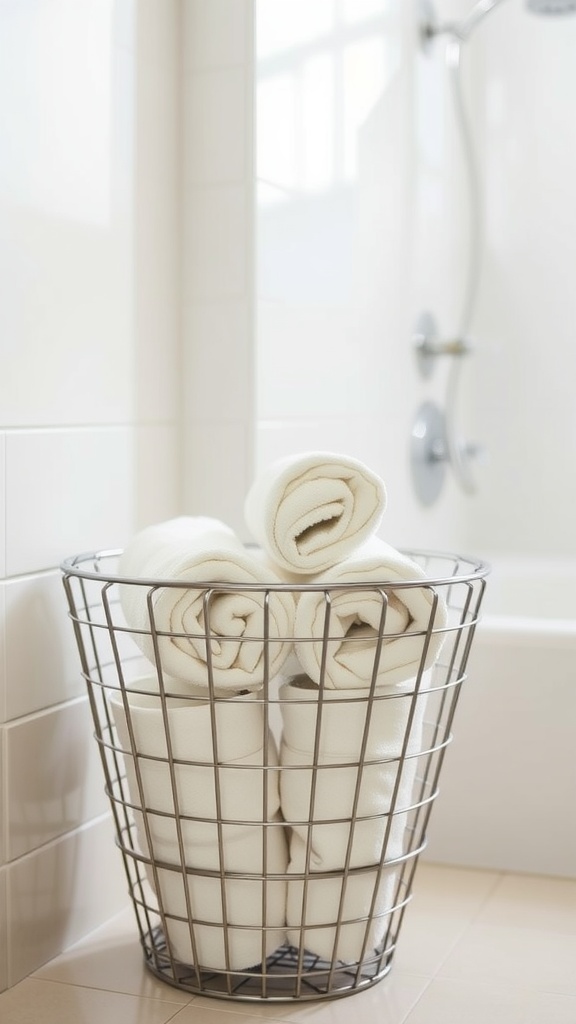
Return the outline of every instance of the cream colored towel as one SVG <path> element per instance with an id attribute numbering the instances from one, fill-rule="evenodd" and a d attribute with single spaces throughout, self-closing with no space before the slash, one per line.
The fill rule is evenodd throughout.
<path id="1" fill-rule="evenodd" d="M 308 575 L 322 572 L 348 556 L 378 528 L 386 505 L 386 492 L 382 480 L 359 461 L 350 457 L 326 452 L 313 452 L 287 457 L 269 465 L 255 480 L 246 498 L 244 510 L 246 523 L 254 537 L 275 565 L 288 572 Z"/>
<path id="2" fill-rule="evenodd" d="M 150 527 L 137 534 L 127 546 L 119 562 L 119 575 L 130 578 L 187 583 L 186 587 L 172 586 L 120 585 L 120 599 L 128 626 L 135 631 L 134 640 L 151 662 L 156 663 L 153 633 L 155 629 L 162 669 L 167 674 L 194 684 L 234 690 L 257 688 L 262 684 L 267 666 L 270 679 L 278 672 L 290 650 L 294 615 L 294 599 L 289 592 L 270 593 L 268 603 L 262 590 L 225 590 L 231 584 L 265 585 L 279 580 L 257 554 L 250 554 L 229 527 L 217 520 L 205 517 L 180 517 Z M 270 640 L 265 653 L 265 606 L 269 609 L 267 627 Z M 211 636 L 209 647 L 205 638 L 207 633 Z"/>
<path id="3" fill-rule="evenodd" d="M 166 678 L 165 717 L 156 679 L 148 676 L 131 684 L 129 692 L 109 691 L 110 706 L 124 756 L 130 803 L 135 806 L 134 816 L 140 848 L 156 867 L 147 866 L 147 877 L 168 915 L 167 938 L 177 959 L 190 963 L 193 953 L 186 898 L 187 889 L 195 922 L 196 952 L 202 966 L 214 969 L 242 969 L 261 962 L 263 928 L 267 956 L 284 942 L 286 885 L 284 881 L 266 882 L 266 905 L 264 910 L 262 875 L 287 871 L 287 844 L 281 821 L 276 749 L 272 736 L 265 730 L 264 704 L 252 693 L 225 699 L 217 694 L 212 706 L 202 690 L 190 691 L 188 684 Z M 249 927 L 235 929 L 226 962 L 223 922 L 224 903 L 229 924 Z M 185 887 L 183 869 L 189 870 Z"/>
<path id="4" fill-rule="evenodd" d="M 297 948 L 301 946 L 314 955 L 329 962 L 336 961 L 355 964 L 374 953 L 385 937 L 393 909 L 403 898 L 397 894 L 399 873 L 392 865 L 381 870 L 370 865 L 344 878 L 343 872 L 317 877 L 309 876 L 307 884 L 300 878 L 289 881 L 287 901 L 288 941 Z M 291 844 L 290 873 L 302 876 L 306 867 L 306 845 L 296 836 Z"/>
<path id="5" fill-rule="evenodd" d="M 285 943 L 286 884 L 284 880 L 263 879 L 263 875 L 284 874 L 286 870 L 286 847 L 285 830 L 280 815 L 266 828 L 266 839 L 263 826 L 254 826 L 252 834 L 247 833 L 232 840 L 225 838 L 222 875 L 216 878 L 212 873 L 215 869 L 213 860 L 201 857 L 196 848 L 188 855 L 197 874 L 186 873 L 186 883 L 180 870 L 163 867 L 158 869 L 158 886 L 166 918 L 166 935 L 173 957 L 185 964 L 193 963 L 204 969 L 242 971 L 258 965 Z M 189 918 L 186 890 L 191 913 Z"/>
<path id="6" fill-rule="evenodd" d="M 405 832 L 414 798 L 417 755 L 422 751 L 423 724 L 430 674 L 417 686 L 416 679 L 395 687 L 378 687 L 370 698 L 370 690 L 323 691 L 322 697 L 312 681 L 301 676 L 281 686 L 280 695 L 283 724 L 280 785 L 282 812 L 291 830 L 289 874 L 310 873 L 303 909 L 304 887 L 302 879 L 288 882 L 288 940 L 298 946 L 304 908 L 305 948 L 327 960 L 332 958 L 342 885 L 341 875 L 330 879 L 313 877 L 324 872 L 343 872 L 346 868 L 363 870 L 348 879 L 344 911 L 347 924 L 340 932 L 336 958 L 351 962 L 361 958 L 369 911 L 374 897 L 375 919 L 369 928 L 368 953 L 383 940 L 398 881 L 398 870 L 391 866 L 378 875 L 378 865 L 391 862 L 408 851 L 410 834 Z"/>
<path id="7" fill-rule="evenodd" d="M 303 670 L 315 682 L 319 684 L 325 652 L 324 685 L 330 689 L 364 689 L 370 686 L 375 671 L 378 686 L 394 684 L 412 678 L 432 665 L 440 652 L 444 635 L 441 631 L 447 620 L 446 607 L 442 596 L 428 585 L 424 571 L 414 562 L 380 539 L 372 537 L 350 558 L 308 582 L 318 585 L 318 590 L 302 593 L 298 599 L 295 630 L 297 658 Z M 328 610 L 330 639 L 323 646 Z M 381 646 L 379 639 L 384 608 L 386 613 Z M 323 585 L 342 589 L 331 591 L 327 601 Z M 401 581 L 416 584 L 407 587 L 393 586 Z M 365 584 L 358 588 L 348 587 L 353 583 Z"/>

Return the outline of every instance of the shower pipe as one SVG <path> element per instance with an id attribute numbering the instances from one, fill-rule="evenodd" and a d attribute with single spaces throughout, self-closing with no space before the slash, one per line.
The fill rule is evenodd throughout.
<path id="1" fill-rule="evenodd" d="M 433 40 L 443 35 L 448 37 L 445 56 L 447 68 L 449 72 L 457 121 L 461 138 L 470 200 L 470 240 L 467 276 L 457 332 L 455 339 L 439 342 L 429 336 L 416 337 L 415 342 L 421 366 L 428 368 L 437 357 L 444 355 L 452 356 L 447 381 L 443 444 L 445 450 L 443 457 L 450 463 L 457 481 L 465 493 L 474 494 L 477 488 L 471 464 L 480 449 L 473 443 L 460 441 L 457 427 L 457 405 L 461 379 L 462 357 L 471 351 L 467 338 L 477 296 L 483 241 L 483 223 L 482 198 L 476 157 L 462 90 L 461 69 L 462 46 L 485 17 L 506 0 L 479 0 L 460 21 L 445 23 L 437 22 L 429 2 L 423 3 L 420 33 L 423 49 L 427 51 Z M 527 10 L 537 14 L 567 14 L 576 12 L 576 0 L 525 0 Z"/>

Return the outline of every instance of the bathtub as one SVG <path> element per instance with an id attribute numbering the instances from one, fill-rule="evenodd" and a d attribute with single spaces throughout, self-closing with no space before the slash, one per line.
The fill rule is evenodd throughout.
<path id="1" fill-rule="evenodd" d="M 426 860 L 477 867 L 576 877 L 576 562 L 493 558 L 487 587 L 481 622 L 478 626 L 453 727 L 454 742 L 448 749 L 440 781 L 440 793 L 432 809 Z"/>

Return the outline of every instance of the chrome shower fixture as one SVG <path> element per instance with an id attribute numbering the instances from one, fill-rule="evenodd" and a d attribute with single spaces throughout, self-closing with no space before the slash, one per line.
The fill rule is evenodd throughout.
<path id="1" fill-rule="evenodd" d="M 458 40 L 465 42 L 487 14 L 500 5 L 505 0 L 477 0 L 468 13 L 460 21 L 443 23 L 437 21 L 433 9 L 429 0 L 421 0 L 421 35 L 424 46 L 437 36 L 447 34 Z M 527 10 L 533 13 L 543 15 L 576 13 L 576 0 L 525 0 Z"/>
<path id="2" fill-rule="evenodd" d="M 446 414 L 435 401 L 423 401 L 417 411 L 413 423 L 410 441 L 410 466 L 413 488 L 420 503 L 425 506 L 431 506 L 439 497 L 444 485 L 448 468 L 452 469 L 457 475 L 458 483 L 467 494 L 475 494 L 476 485 L 470 466 L 479 459 L 483 461 L 484 457 L 483 449 L 475 443 L 456 440 L 452 435 L 451 424 Z"/>
<path id="3" fill-rule="evenodd" d="M 526 0 L 528 10 L 538 14 L 563 14 L 576 13 L 576 0 Z"/>
<path id="4" fill-rule="evenodd" d="M 410 464 L 413 486 L 420 503 L 425 506 L 433 505 L 441 493 L 444 484 L 449 456 L 447 442 L 445 417 L 440 407 L 431 401 L 426 401 L 418 408 L 413 425 L 410 444 Z"/>
<path id="5" fill-rule="evenodd" d="M 418 366 L 421 376 L 426 379 L 431 376 L 438 358 L 445 356 L 459 357 L 469 354 L 473 348 L 467 338 L 459 337 L 444 339 L 439 338 L 435 319 L 430 312 L 422 312 L 417 320 L 413 337 L 413 342 Z"/>
<path id="6" fill-rule="evenodd" d="M 438 22 L 431 4 L 428 0 L 424 0 L 421 4 L 422 15 L 421 20 L 421 38 L 424 46 L 437 36 L 448 35 L 464 43 L 484 17 L 505 0 L 478 0 L 467 15 L 458 21 L 450 22 Z"/>

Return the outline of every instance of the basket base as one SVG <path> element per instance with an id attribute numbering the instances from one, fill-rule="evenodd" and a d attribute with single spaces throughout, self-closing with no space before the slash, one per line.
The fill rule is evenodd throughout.
<path id="1" fill-rule="evenodd" d="M 234 972 L 201 970 L 192 965 L 186 965 L 170 959 L 162 931 L 160 927 L 152 930 L 143 940 L 145 965 L 156 977 L 172 986 L 191 993 L 221 999 L 252 1002 L 285 1002 L 330 999 L 347 996 L 363 990 L 381 981 L 391 970 L 394 947 L 374 952 L 358 964 L 326 961 L 307 951 L 302 952 L 290 945 L 280 946 L 264 963 L 243 971 Z"/>

